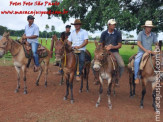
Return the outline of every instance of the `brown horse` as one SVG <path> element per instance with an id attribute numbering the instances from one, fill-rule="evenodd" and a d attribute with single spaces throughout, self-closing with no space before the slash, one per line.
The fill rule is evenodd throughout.
<path id="1" fill-rule="evenodd" d="M 2 57 L 9 51 L 13 57 L 13 61 L 15 68 L 17 72 L 17 87 L 15 91 L 16 93 L 19 92 L 20 86 L 20 74 L 21 68 L 23 72 L 24 86 L 24 94 L 27 94 L 26 77 L 26 73 L 28 61 L 28 58 L 26 58 L 23 47 L 21 44 L 13 40 L 9 37 L 9 33 L 6 33 L 6 31 L 3 35 L 2 39 L 0 41 L 0 58 Z M 40 58 L 39 60 L 40 64 L 42 62 L 44 62 L 45 66 L 45 86 L 47 86 L 47 82 L 48 68 L 50 57 L 50 51 L 47 50 L 48 54 L 48 56 L 44 58 Z M 39 72 L 39 74 L 36 81 L 36 85 L 39 85 L 39 81 L 43 70 L 42 71 L 42 67 Z"/>
<path id="2" fill-rule="evenodd" d="M 155 55 L 151 55 L 151 53 L 144 67 L 144 69 L 139 71 L 140 76 L 141 74 L 141 79 L 140 77 L 142 84 L 142 95 L 140 103 L 140 108 L 144 108 L 144 103 L 143 105 L 144 99 L 144 97 L 146 93 L 146 87 L 148 82 L 151 82 L 152 86 L 152 91 L 153 91 L 152 95 L 153 99 L 153 103 L 152 105 L 155 111 L 157 110 L 156 103 L 155 104 L 156 92 L 156 86 L 157 86 L 161 85 L 156 81 L 158 80 L 156 80 L 158 76 L 157 73 L 160 71 L 163 71 L 162 68 L 161 64 L 162 62 L 162 55 L 161 46 L 160 44 L 160 49 L 157 45 L 155 50 L 156 54 Z M 130 65 L 128 69 L 129 73 L 129 77 L 130 91 L 130 97 L 131 97 L 135 95 L 135 88 L 136 86 L 134 82 L 134 73 L 131 68 Z M 156 59 L 160 59 L 160 63 L 159 66 L 156 66 Z M 163 78 L 163 73 L 161 72 L 159 75 L 159 79 L 162 80 Z M 131 57 L 130 58 L 130 59 L 134 57 L 135 55 Z M 157 51 L 158 50 L 160 51 Z"/>
<path id="3" fill-rule="evenodd" d="M 74 101 L 73 94 L 73 81 L 75 74 L 75 73 L 77 69 L 77 57 L 73 50 L 71 46 L 67 44 L 66 40 L 65 43 L 63 41 L 59 40 L 55 42 L 55 56 L 57 61 L 60 61 L 63 69 L 64 74 L 64 78 L 66 81 L 67 90 L 66 88 L 66 94 L 64 98 L 64 100 L 67 100 L 67 98 L 69 94 L 69 88 L 70 86 L 71 94 L 71 103 L 75 102 Z M 89 89 L 88 82 L 88 78 L 90 67 L 90 63 L 92 62 L 88 62 L 85 64 L 84 71 L 85 77 L 82 76 L 84 75 L 81 75 L 81 86 L 79 92 L 82 92 L 83 86 L 83 78 L 87 78 L 86 79 L 87 83 L 86 86 L 87 92 Z"/>
<path id="4" fill-rule="evenodd" d="M 132 60 L 135 56 L 136 55 L 134 55 L 130 57 L 129 60 L 128 68 L 126 69 L 128 69 L 129 77 L 130 93 L 130 98 L 134 97 L 135 95 L 136 83 L 135 85 L 134 79 L 135 81 L 134 76 L 134 72 L 131 66 L 130 65 L 132 64 L 130 64 Z"/>
<path id="5" fill-rule="evenodd" d="M 113 84 L 114 82 L 114 94 L 115 92 L 115 83 L 116 81 L 114 80 L 118 80 L 117 78 L 119 77 L 117 72 L 116 71 L 115 69 L 119 69 L 118 68 L 118 66 L 117 62 L 114 62 L 114 65 L 113 67 L 113 62 L 111 58 L 111 53 L 106 50 L 101 43 L 99 46 L 97 42 L 95 42 L 96 48 L 95 52 L 93 68 L 95 71 L 99 71 L 100 86 L 99 93 L 99 97 L 96 104 L 96 107 L 98 107 L 100 103 L 101 99 L 101 95 L 103 91 L 103 80 L 107 80 L 108 84 L 108 92 L 107 90 L 108 98 L 108 105 L 109 109 L 112 109 L 112 105 L 110 97 L 111 93 L 112 82 Z M 115 68 L 114 70 L 114 66 L 115 66 Z"/>
<path id="6" fill-rule="evenodd" d="M 141 71 L 140 72 L 142 84 L 142 95 L 140 103 L 140 108 L 144 108 L 144 104 L 143 104 L 145 93 L 146 95 L 146 86 L 148 82 L 151 82 L 152 86 L 152 91 L 153 103 L 152 105 L 155 111 L 157 110 L 156 101 L 155 103 L 156 97 L 156 88 L 157 90 L 156 86 L 158 86 L 162 83 L 159 82 L 163 79 L 163 73 L 161 72 L 160 73 L 159 75 L 159 71 L 161 71 L 163 71 L 161 67 L 162 54 L 161 50 L 159 53 L 159 51 L 155 54 L 157 55 L 151 56 L 151 54 L 145 66 L 144 65 L 144 69 Z M 156 61 L 159 59 L 160 60 L 160 64 Z M 160 65 L 156 65 L 156 63 L 158 64 Z M 160 48 L 155 48 L 158 49 Z"/>

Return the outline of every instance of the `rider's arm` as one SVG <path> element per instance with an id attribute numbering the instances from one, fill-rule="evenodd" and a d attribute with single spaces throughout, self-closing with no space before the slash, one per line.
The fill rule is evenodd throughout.
<path id="1" fill-rule="evenodd" d="M 112 44 L 111 49 L 118 49 L 122 47 L 122 43 L 118 43 L 118 45 L 114 46 Z"/>
<path id="2" fill-rule="evenodd" d="M 24 38 L 27 39 L 34 39 L 38 37 L 39 35 L 39 27 L 35 26 L 34 30 L 34 34 L 31 36 L 26 36 L 26 34 Z"/>
<path id="3" fill-rule="evenodd" d="M 83 44 L 79 46 L 79 49 L 86 46 L 88 43 L 88 39 L 84 40 Z"/>
<path id="4" fill-rule="evenodd" d="M 144 52 L 148 51 L 142 46 L 141 41 L 140 42 L 138 39 L 137 44 Z"/>

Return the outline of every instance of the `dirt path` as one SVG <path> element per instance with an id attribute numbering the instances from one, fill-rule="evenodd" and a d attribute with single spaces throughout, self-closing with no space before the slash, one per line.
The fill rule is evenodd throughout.
<path id="1" fill-rule="evenodd" d="M 107 93 L 106 95 L 107 87 L 107 82 L 105 85 L 101 103 L 97 109 L 95 106 L 98 96 L 98 92 L 99 86 L 93 85 L 93 76 L 91 71 L 89 79 L 90 92 L 88 93 L 86 92 L 85 83 L 83 93 L 79 93 L 80 82 L 74 81 L 74 97 L 75 101 L 74 104 L 71 104 L 69 99 L 66 101 L 63 100 L 63 96 L 65 95 L 65 82 L 63 86 L 59 86 L 60 76 L 58 75 L 53 75 L 53 72 L 57 71 L 57 67 L 51 66 L 48 78 L 48 86 L 46 89 L 44 86 L 44 75 L 40 81 L 40 86 L 35 86 L 35 80 L 38 74 L 33 72 L 30 68 L 27 73 L 27 78 L 28 94 L 26 95 L 23 94 L 23 81 L 21 76 L 21 88 L 19 93 L 14 93 L 16 86 L 16 79 L 17 79 L 15 70 L 13 66 L 0 66 L 0 122 L 7 122 L 5 121 L 14 122 L 20 121 L 41 122 L 101 122 L 151 122 L 155 122 L 155 113 L 152 107 L 152 97 L 151 86 L 152 85 L 148 84 L 147 93 L 145 97 L 144 104 L 144 109 L 140 109 L 139 106 L 141 94 L 141 85 L 136 86 L 136 94 L 135 98 L 129 98 L 129 93 L 128 74 L 126 71 L 120 81 L 120 87 L 116 89 L 116 94 L 115 98 L 112 94 L 111 98 L 113 107 L 110 111 L 107 106 Z M 163 111 L 163 102 L 161 98 L 161 114 Z M 163 115 L 161 115 L 161 120 L 163 120 Z M 163 88 L 161 92 L 163 95 Z"/>

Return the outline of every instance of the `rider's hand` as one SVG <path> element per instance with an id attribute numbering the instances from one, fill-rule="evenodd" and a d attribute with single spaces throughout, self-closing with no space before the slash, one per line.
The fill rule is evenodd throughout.
<path id="1" fill-rule="evenodd" d="M 111 48 L 112 50 L 112 45 L 108 45 L 104 47 L 106 48 L 105 49 L 109 51 Z"/>
<path id="2" fill-rule="evenodd" d="M 27 39 L 27 36 L 24 34 L 23 33 L 22 39 L 25 40 Z"/>
<path id="3" fill-rule="evenodd" d="M 80 49 L 80 47 L 79 46 L 75 46 L 74 49 Z"/>
<path id="4" fill-rule="evenodd" d="M 148 50 L 144 51 L 149 54 L 152 54 L 152 51 Z"/>

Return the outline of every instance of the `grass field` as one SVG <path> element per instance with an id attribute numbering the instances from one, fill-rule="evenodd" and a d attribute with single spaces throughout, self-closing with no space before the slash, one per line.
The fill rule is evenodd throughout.
<path id="1" fill-rule="evenodd" d="M 125 63 L 126 66 L 128 64 L 128 60 L 131 55 L 132 57 L 132 55 L 137 53 L 138 48 L 136 44 L 134 48 L 135 49 L 131 49 L 131 45 L 122 45 L 122 48 L 119 50 L 120 54 L 122 57 Z M 86 48 L 89 50 L 92 56 L 92 60 L 94 56 L 95 45 L 94 43 L 89 43 Z M 50 49 L 51 41 L 51 40 L 49 37 L 47 40 L 47 46 L 46 44 L 46 40 L 44 37 L 42 40 L 42 45 L 48 48 L 49 49 Z M 11 60 L 11 54 L 9 53 L 5 55 L 6 60 L 9 61 Z M 54 54 L 53 57 L 51 60 L 52 63 L 54 60 Z M 16 39 L 18 38 L 15 37 L 10 37 L 15 40 Z M 2 60 L 4 59 L 0 59 L 0 63 L 1 61 L 0 65 L 2 64 Z M 39 42 L 41 43 L 41 38 L 39 38 Z"/>

